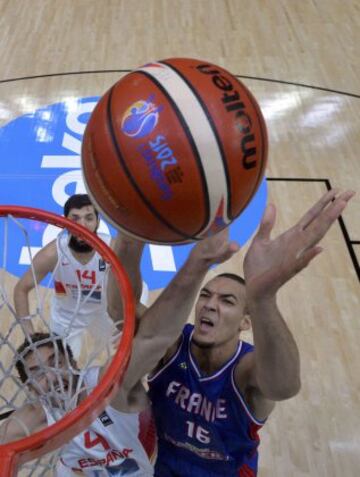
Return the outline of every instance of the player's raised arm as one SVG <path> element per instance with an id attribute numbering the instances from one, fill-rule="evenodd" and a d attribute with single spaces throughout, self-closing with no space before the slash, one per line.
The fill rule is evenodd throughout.
<path id="1" fill-rule="evenodd" d="M 251 318 L 254 337 L 255 350 L 253 356 L 254 360 L 252 369 L 253 381 L 250 385 L 256 385 L 264 398 L 276 401 L 289 398 L 297 393 L 300 387 L 300 366 L 299 353 L 294 339 L 281 315 L 276 302 L 276 295 L 279 288 L 309 264 L 323 250 L 317 245 L 344 209 L 354 193 L 350 191 L 345 192 L 337 196 L 335 191 L 330 191 L 323 196 L 294 226 L 274 239 L 270 237 L 275 221 L 276 210 L 273 205 L 268 206 L 265 213 L 258 232 L 253 241 L 245 257 L 244 264 L 247 304 Z M 260 415 L 264 413 L 260 410 Z"/>
<path id="2" fill-rule="evenodd" d="M 140 269 L 141 257 L 145 243 L 132 238 L 120 232 L 111 243 L 111 247 L 114 251 L 125 269 L 133 289 L 134 296 L 137 307 L 141 296 L 142 286 L 142 281 Z M 119 323 L 121 325 L 123 318 L 122 299 L 119 291 L 119 287 L 111 272 L 110 271 L 107 289 L 108 313 L 115 323 Z"/>
<path id="3" fill-rule="evenodd" d="M 131 360 L 123 384 L 124 388 L 131 389 L 137 381 L 154 368 L 167 350 L 178 338 L 193 306 L 198 291 L 205 276 L 211 265 L 224 262 L 230 258 L 239 250 L 239 246 L 234 242 L 228 242 L 228 230 L 225 229 L 214 236 L 204 239 L 196 244 L 184 265 L 154 303 L 146 312 L 140 322 L 138 330 L 134 340 Z"/>
<path id="4" fill-rule="evenodd" d="M 22 324 L 25 331 L 30 334 L 34 332 L 34 329 L 30 319 L 29 294 L 36 284 L 41 282 L 44 277 L 54 269 L 58 260 L 55 241 L 52 241 L 37 253 L 33 260 L 33 269 L 29 268 L 17 283 L 14 289 L 14 304 L 17 317 L 22 320 Z"/>

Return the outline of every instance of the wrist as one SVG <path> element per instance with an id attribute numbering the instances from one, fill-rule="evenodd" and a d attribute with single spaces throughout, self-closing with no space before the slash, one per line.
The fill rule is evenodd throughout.
<path id="1" fill-rule="evenodd" d="M 178 280 L 172 280 L 182 284 L 182 286 L 191 287 L 198 286 L 196 285 L 200 284 L 208 272 L 209 268 L 204 261 L 194 257 L 190 254 L 184 264 L 179 271 L 177 275 Z"/>
<path id="2" fill-rule="evenodd" d="M 258 295 L 254 294 L 253 295 L 251 291 L 246 290 L 246 299 L 247 307 L 251 310 L 258 309 L 262 309 L 276 306 L 277 303 L 276 294 L 266 294 Z"/>
<path id="3" fill-rule="evenodd" d="M 114 252 L 118 254 L 121 253 L 141 254 L 146 243 L 123 235 L 118 235 L 114 242 L 113 247 Z"/>
<path id="4" fill-rule="evenodd" d="M 207 259 L 203 257 L 196 256 L 196 254 L 191 253 L 186 262 L 186 269 L 190 272 L 188 273 L 201 274 L 206 274 L 207 272 L 210 268 L 213 263 L 212 261 Z"/>
<path id="5" fill-rule="evenodd" d="M 33 317 L 33 315 L 29 315 L 31 314 L 19 317 L 17 318 L 21 321 L 30 321 Z"/>

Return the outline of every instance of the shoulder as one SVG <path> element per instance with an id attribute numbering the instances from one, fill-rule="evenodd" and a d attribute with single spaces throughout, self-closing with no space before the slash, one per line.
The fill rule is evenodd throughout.
<path id="1" fill-rule="evenodd" d="M 49 269 L 54 268 L 56 264 L 58 259 L 58 254 L 56 242 L 56 239 L 55 239 L 42 248 L 34 257 L 34 262 L 35 266 L 48 267 Z"/>
<path id="2" fill-rule="evenodd" d="M 57 259 L 57 239 L 54 239 L 42 248 L 36 255 L 36 257 L 40 257 L 55 258 Z"/>
<path id="3" fill-rule="evenodd" d="M 165 366 L 175 355 L 179 351 L 181 346 L 186 342 L 188 342 L 191 336 L 194 327 L 190 324 L 186 324 L 182 331 L 182 333 L 176 341 L 166 352 L 163 357 L 159 362 L 155 369 L 152 371 L 151 376 L 153 376 Z"/>
<path id="4" fill-rule="evenodd" d="M 241 392 L 245 392 L 247 387 L 255 383 L 252 383 L 253 375 L 253 369 L 255 365 L 255 360 L 254 349 L 250 349 L 246 346 L 249 343 L 242 342 L 242 354 L 241 352 L 239 358 L 235 366 L 234 375 L 235 381 L 237 386 Z M 245 352 L 244 348 L 247 349 Z"/>
<path id="5" fill-rule="evenodd" d="M 248 345 L 247 350 L 241 357 L 235 366 L 234 373 L 235 386 L 244 399 L 250 410 L 257 420 L 263 421 L 268 417 L 275 407 L 275 402 L 266 398 L 262 393 L 257 383 L 255 369 L 255 354 L 253 346 L 246 343 Z"/>

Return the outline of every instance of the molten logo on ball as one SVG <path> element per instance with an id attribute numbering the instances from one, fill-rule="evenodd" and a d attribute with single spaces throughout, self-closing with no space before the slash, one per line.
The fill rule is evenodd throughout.
<path id="1" fill-rule="evenodd" d="M 158 106 L 152 102 L 154 98 L 153 94 L 146 100 L 139 100 L 132 104 L 126 111 L 123 117 L 122 122 L 121 129 L 127 136 L 135 138 L 141 138 L 151 133 L 157 125 L 159 113 L 162 109 L 162 106 Z"/>

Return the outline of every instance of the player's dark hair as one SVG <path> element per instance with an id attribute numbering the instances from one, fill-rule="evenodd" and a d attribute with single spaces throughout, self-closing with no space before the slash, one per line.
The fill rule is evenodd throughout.
<path id="1" fill-rule="evenodd" d="M 15 366 L 19 375 L 21 382 L 25 384 L 28 379 L 28 375 L 25 369 L 24 361 L 29 354 L 42 347 L 57 347 L 58 351 L 65 356 L 67 354 L 69 358 L 70 363 L 73 367 L 77 367 L 75 361 L 73 357 L 73 353 L 67 344 L 65 348 L 62 338 L 52 335 L 48 333 L 33 333 L 28 339 L 27 337 L 17 350 L 17 356 L 20 356 L 15 363 Z"/>
<path id="2" fill-rule="evenodd" d="M 219 274 L 215 277 L 223 277 L 231 279 L 236 281 L 245 286 L 246 283 L 245 282 L 244 278 L 239 275 L 232 273 L 222 273 L 220 274 Z"/>
<path id="3" fill-rule="evenodd" d="M 66 218 L 69 214 L 70 210 L 74 208 L 79 209 L 89 205 L 93 206 L 97 217 L 99 216 L 99 214 L 92 202 L 87 194 L 75 194 L 71 196 L 70 196 L 68 200 L 65 202 L 64 207 L 64 215 Z"/>

